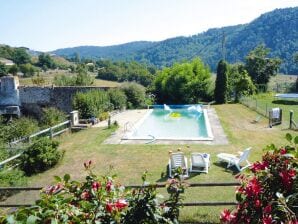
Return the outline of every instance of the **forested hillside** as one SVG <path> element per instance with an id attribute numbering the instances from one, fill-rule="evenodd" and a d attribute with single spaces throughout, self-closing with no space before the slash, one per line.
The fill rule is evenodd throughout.
<path id="1" fill-rule="evenodd" d="M 158 42 L 132 42 L 127 44 L 105 47 L 92 47 L 92 46 L 72 48 L 60 49 L 53 52 L 57 54 L 70 57 L 76 53 L 80 54 L 81 57 L 90 58 L 103 58 L 115 60 L 134 60 L 151 64 L 161 67 L 171 65 L 176 62 L 191 59 L 198 56 L 214 70 L 217 63 L 222 57 L 222 47 L 223 33 L 225 36 L 225 52 L 226 58 L 229 63 L 233 63 L 243 61 L 248 52 L 260 44 L 265 44 L 265 46 L 271 49 L 270 56 L 281 58 L 283 62 L 280 71 L 289 74 L 298 74 L 298 65 L 293 61 L 293 56 L 298 50 L 298 7 L 293 8 L 278 9 L 262 15 L 248 24 L 212 29 L 202 33 L 188 37 L 177 37 Z"/>

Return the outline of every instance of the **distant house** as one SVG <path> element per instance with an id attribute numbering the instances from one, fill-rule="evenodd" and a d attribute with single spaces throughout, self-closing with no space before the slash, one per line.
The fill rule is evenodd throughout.
<path id="1" fill-rule="evenodd" d="M 0 58 L 0 62 L 6 65 L 6 66 L 10 66 L 14 65 L 14 62 L 11 60 L 3 58 Z"/>

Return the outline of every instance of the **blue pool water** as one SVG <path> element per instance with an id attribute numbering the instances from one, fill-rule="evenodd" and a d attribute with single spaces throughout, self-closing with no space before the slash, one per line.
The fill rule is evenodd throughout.
<path id="1" fill-rule="evenodd" d="M 156 107 L 148 112 L 143 119 L 130 130 L 125 137 L 125 139 L 149 139 L 156 138 L 154 139 L 193 140 L 212 140 L 213 138 L 211 131 L 207 114 L 207 112 L 201 109 L 201 107 L 197 105 L 185 105 L 181 106 L 170 106 L 170 108 L 162 106 L 154 106 Z"/>

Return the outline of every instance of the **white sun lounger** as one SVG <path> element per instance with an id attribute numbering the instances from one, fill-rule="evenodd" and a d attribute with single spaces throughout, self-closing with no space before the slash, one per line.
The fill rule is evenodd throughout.
<path id="1" fill-rule="evenodd" d="M 246 149 L 241 153 L 240 152 L 240 156 L 235 155 L 233 154 L 223 153 L 219 153 L 217 156 L 219 161 L 222 162 L 226 162 L 228 163 L 227 168 L 231 167 L 232 166 L 236 166 L 236 168 L 240 171 L 241 171 L 249 166 L 250 164 L 248 160 L 249 152 L 250 154 L 251 147 L 250 147 Z M 246 164 L 245 166 L 241 168 L 240 165 L 241 164 L 243 163 L 246 162 Z"/>
<path id="2" fill-rule="evenodd" d="M 168 164 L 169 168 L 169 176 L 172 177 L 173 177 L 173 171 L 179 167 L 181 167 L 183 171 L 183 177 L 188 177 L 188 167 L 187 160 L 183 153 L 182 152 L 178 152 L 176 153 L 172 153 L 170 156 Z"/>

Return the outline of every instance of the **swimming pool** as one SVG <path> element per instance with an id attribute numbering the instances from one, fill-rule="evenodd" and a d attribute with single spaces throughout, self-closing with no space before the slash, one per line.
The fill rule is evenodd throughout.
<path id="1" fill-rule="evenodd" d="M 135 125 L 128 128 L 126 133 L 122 139 L 130 139 L 149 140 L 153 139 L 162 140 L 213 140 L 213 136 L 210 125 L 209 120 L 206 109 L 202 109 L 200 105 L 172 105 L 168 106 L 160 105 L 155 105 L 153 109 L 148 110 L 145 116 Z"/>

